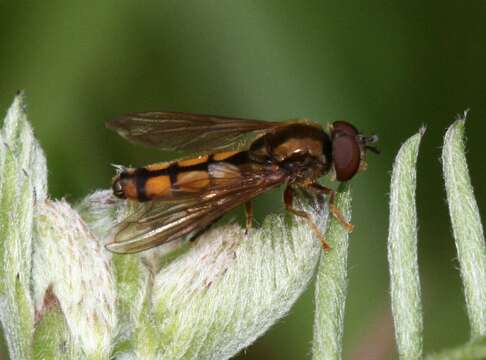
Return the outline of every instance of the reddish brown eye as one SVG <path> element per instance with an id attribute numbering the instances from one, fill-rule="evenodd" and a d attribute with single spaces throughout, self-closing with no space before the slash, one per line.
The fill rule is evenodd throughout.
<path id="1" fill-rule="evenodd" d="M 346 181 L 352 178 L 358 170 L 360 165 L 360 147 L 355 136 L 341 135 L 333 139 L 333 151 L 332 149 L 334 167 L 336 174 L 337 181 Z"/>
<path id="2" fill-rule="evenodd" d="M 353 137 L 359 134 L 358 130 L 352 125 L 350 123 L 343 121 L 337 121 L 332 124 L 332 135 L 333 139 L 336 135 L 340 134 L 344 134 Z"/>

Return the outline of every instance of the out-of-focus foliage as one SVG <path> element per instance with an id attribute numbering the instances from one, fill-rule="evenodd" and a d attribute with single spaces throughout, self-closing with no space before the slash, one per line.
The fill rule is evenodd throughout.
<path id="1" fill-rule="evenodd" d="M 34 131 L 46 153 L 49 169 L 50 194 L 75 200 L 95 189 L 108 187 L 113 173 L 109 163 L 141 165 L 171 156 L 129 145 L 104 128 L 104 121 L 124 112 L 161 109 L 272 119 L 308 117 L 324 123 L 345 118 L 364 131 L 379 133 L 382 155 L 370 157 L 369 170 L 353 179 L 353 222 L 356 227 L 350 242 L 348 301 L 345 322 L 344 347 L 347 358 L 373 353 L 375 358 L 389 358 L 393 348 L 386 265 L 387 193 L 392 160 L 402 142 L 422 124 L 427 124 L 428 132 L 422 143 L 417 178 L 417 205 L 419 224 L 419 249 L 424 315 L 424 353 L 466 342 L 469 332 L 445 200 L 439 157 L 444 130 L 455 114 L 469 108 L 468 132 L 469 167 L 480 210 L 486 202 L 486 171 L 482 138 L 486 132 L 486 49 L 484 37 L 486 33 L 486 3 L 479 1 L 340 2 L 336 1 L 243 1 L 239 2 L 203 1 L 159 1 L 137 2 L 112 0 L 95 3 L 76 1 L 23 2 L 5 1 L 0 4 L 0 108 L 6 110 L 16 89 L 25 89 Z M 313 315 L 312 293 L 308 292 L 287 317 L 240 357 L 250 359 L 267 358 L 296 359 L 310 353 Z M 257 201 L 257 215 L 282 209 L 279 192 L 275 192 Z"/>

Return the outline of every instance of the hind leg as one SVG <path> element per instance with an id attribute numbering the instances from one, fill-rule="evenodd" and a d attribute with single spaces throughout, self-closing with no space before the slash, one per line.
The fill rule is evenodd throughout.
<path id="1" fill-rule="evenodd" d="M 246 225 L 245 234 L 248 234 L 249 230 L 252 228 L 253 216 L 253 210 L 252 203 L 253 202 L 249 201 L 245 203 L 245 209 L 246 221 Z"/>

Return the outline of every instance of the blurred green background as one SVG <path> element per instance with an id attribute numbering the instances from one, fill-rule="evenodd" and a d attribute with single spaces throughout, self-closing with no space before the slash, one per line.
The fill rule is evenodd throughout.
<path id="1" fill-rule="evenodd" d="M 168 158 L 162 154 L 128 144 L 104 128 L 104 121 L 129 111 L 170 110 L 278 120 L 307 116 L 323 124 L 345 118 L 367 133 L 379 133 L 382 155 L 370 157 L 369 170 L 353 179 L 353 219 L 356 229 L 352 236 L 349 264 L 349 292 L 345 324 L 344 346 L 346 358 L 390 359 L 394 357 L 394 344 L 389 305 L 386 247 L 389 179 L 393 159 L 401 143 L 425 123 L 428 129 L 421 148 L 418 171 L 419 250 L 425 322 L 425 351 L 430 352 L 467 341 L 469 332 L 446 204 L 439 159 L 441 142 L 445 129 L 459 112 L 471 107 L 467 128 L 469 164 L 480 208 L 486 201 L 486 167 L 484 161 L 483 137 L 486 131 L 486 1 L 368 1 L 364 2 L 320 1 L 110 1 L 56 1 L 44 2 L 1 1 L 0 8 L 0 112 L 7 109 L 17 88 L 26 90 L 30 119 L 48 158 L 50 194 L 76 201 L 95 189 L 109 187 L 113 172 L 110 163 L 140 165 Z M 300 359 L 309 358 L 313 317 L 313 290 L 311 286 L 288 315 L 241 355 L 238 359 Z M 256 202 L 260 216 L 269 211 L 282 211 L 280 195 L 275 192 Z"/>

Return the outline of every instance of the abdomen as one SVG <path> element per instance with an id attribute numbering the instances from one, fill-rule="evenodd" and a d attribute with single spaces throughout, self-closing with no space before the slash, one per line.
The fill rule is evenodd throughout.
<path id="1" fill-rule="evenodd" d="M 237 178 L 239 174 L 238 166 L 248 163 L 248 155 L 246 151 L 229 151 L 210 155 L 203 155 L 196 158 L 152 164 L 141 168 L 130 168 L 123 171 L 113 179 L 113 189 L 116 196 L 133 200 L 144 201 L 159 199 L 165 199 L 169 200 L 181 194 L 199 192 L 203 192 L 223 179 Z M 224 167 L 219 165 L 224 163 Z"/>

